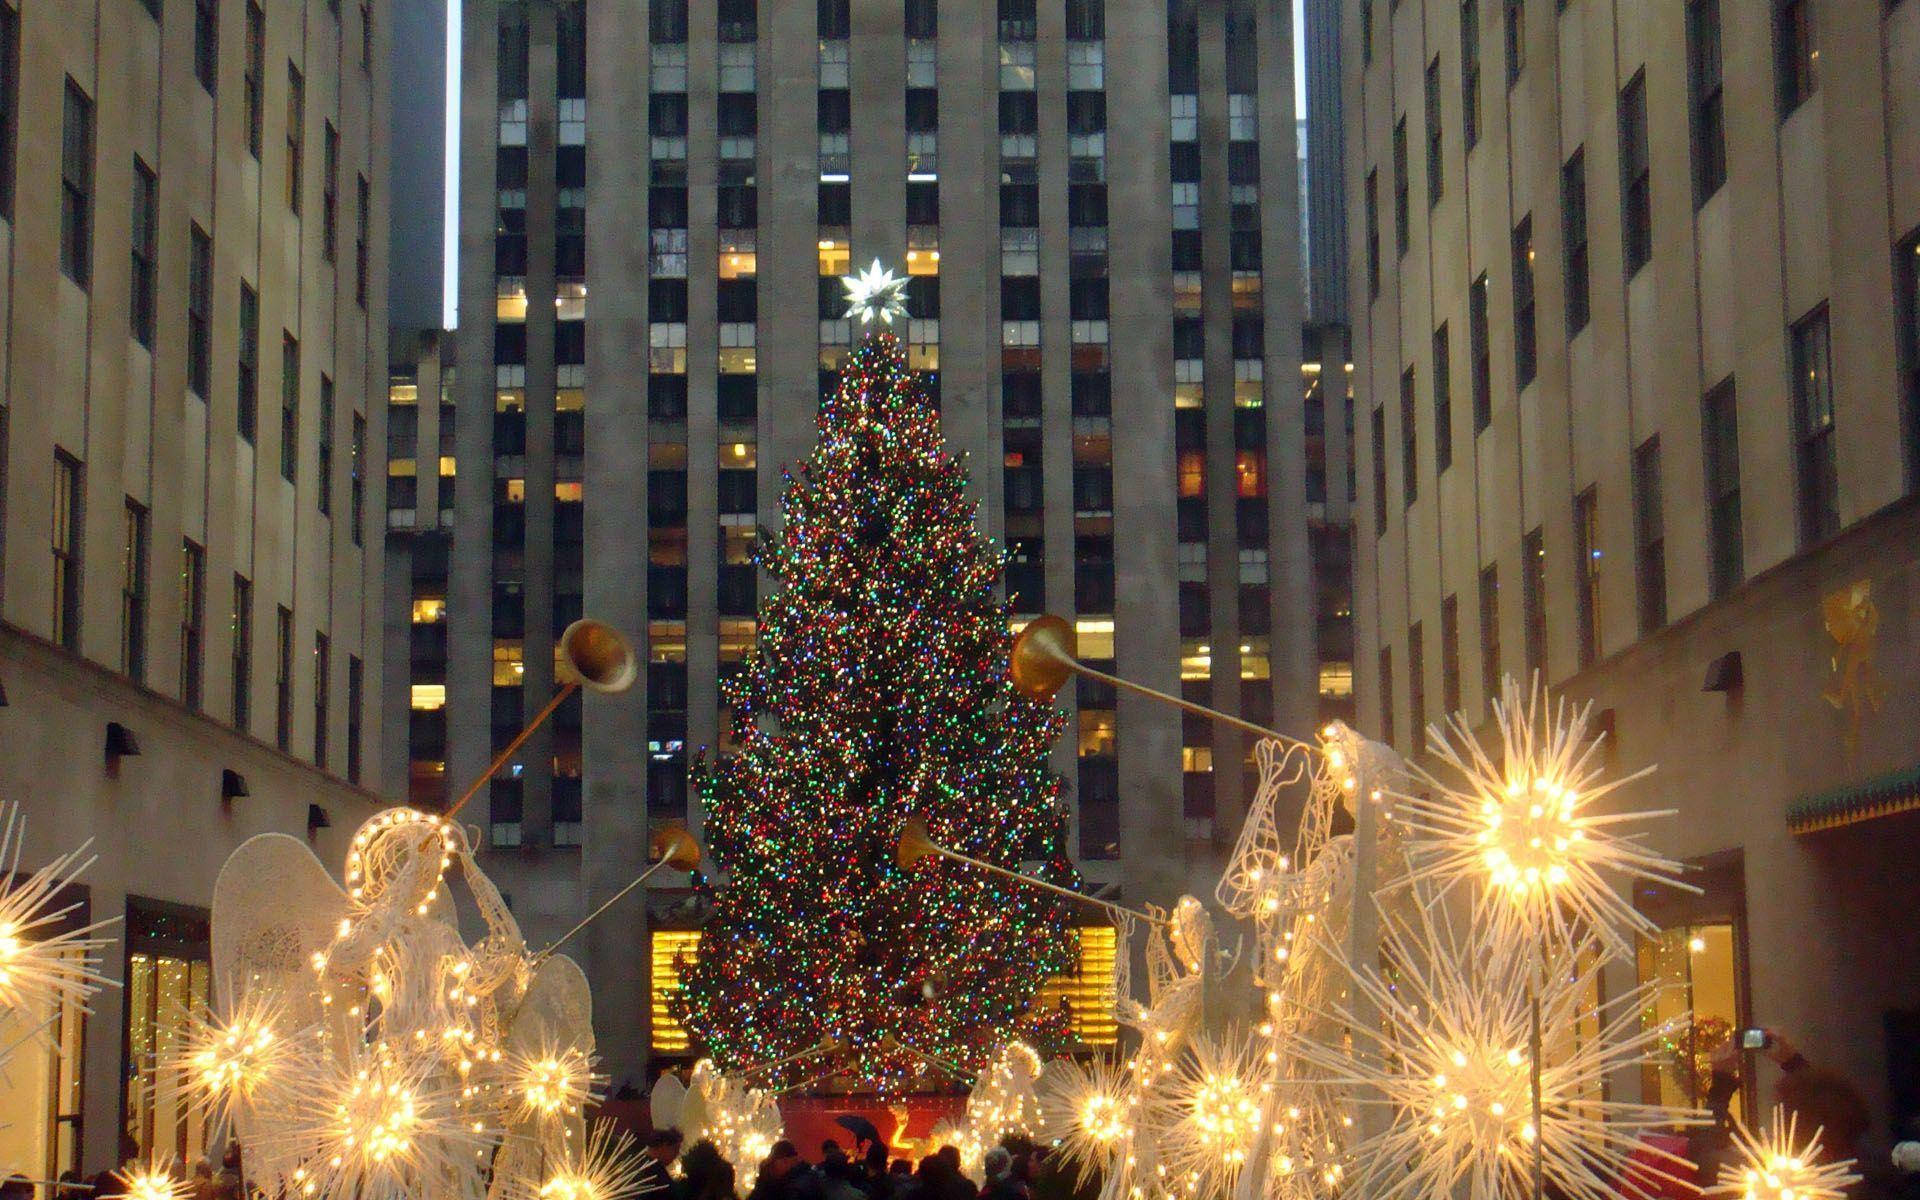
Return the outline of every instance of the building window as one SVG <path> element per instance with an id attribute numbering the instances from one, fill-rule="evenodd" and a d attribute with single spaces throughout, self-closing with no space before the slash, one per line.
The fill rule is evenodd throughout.
<path id="1" fill-rule="evenodd" d="M 122 609 L 122 633 L 121 662 L 123 673 L 136 682 L 144 683 L 146 675 L 146 625 L 148 602 L 149 509 L 129 496 L 125 504 Z"/>
<path id="2" fill-rule="evenodd" d="M 1582 667 L 1590 665 L 1598 658 L 1601 629 L 1601 576 L 1602 554 L 1598 524 L 1596 489 L 1591 486 L 1574 498 L 1575 561 L 1577 598 L 1577 623 L 1579 662 Z"/>
<path id="3" fill-rule="evenodd" d="M 1362 50 L 1362 61 L 1363 67 L 1371 66 L 1373 59 L 1373 8 L 1371 0 L 1361 0 L 1359 12 L 1359 20 Z"/>
<path id="4" fill-rule="evenodd" d="M 1406 119 L 1403 115 L 1394 127 L 1392 144 L 1394 200 L 1394 225 L 1396 255 L 1403 256 L 1408 252 L 1410 236 L 1409 189 L 1409 172 Z"/>
<path id="5" fill-rule="evenodd" d="M 1427 723 L 1425 706 L 1423 629 L 1421 622 L 1415 622 L 1408 630 L 1408 675 L 1407 686 L 1410 715 L 1410 738 L 1411 752 L 1415 755 L 1425 752 Z"/>
<path id="6" fill-rule="evenodd" d="M 19 15 L 16 9 L 0 3 L 0 218 L 12 221 L 16 171 L 15 161 L 19 108 Z"/>
<path id="7" fill-rule="evenodd" d="M 365 496 L 366 420 L 360 413 L 353 413 L 351 419 L 350 442 L 350 492 L 349 525 L 351 540 L 356 547 L 363 545 L 363 528 Z M 451 480 L 442 481 L 442 488 L 446 490 Z"/>
<path id="8" fill-rule="evenodd" d="M 1587 326 L 1590 318 L 1587 211 L 1587 199 L 1583 148 L 1578 148 L 1563 166 L 1561 181 L 1561 199 L 1563 226 L 1563 251 L 1565 258 L 1567 336 L 1569 340 Z"/>
<path id="9" fill-rule="evenodd" d="M 1463 0 L 1460 11 L 1461 71 L 1463 135 L 1466 148 L 1470 151 L 1477 144 L 1480 120 L 1480 77 L 1478 0 Z"/>
<path id="10" fill-rule="evenodd" d="M 302 211 L 301 199 L 304 153 L 304 79 L 302 73 L 290 62 L 288 68 L 289 85 L 286 130 L 287 155 L 286 162 L 286 192 L 289 209 L 297 217 Z"/>
<path id="11" fill-rule="evenodd" d="M 313 706 L 314 712 L 314 744 L 313 761 L 316 766 L 323 769 L 327 766 L 328 750 L 330 648 L 328 636 L 316 632 L 313 654 L 314 663 Z"/>
<path id="12" fill-rule="evenodd" d="M 1743 567 L 1736 391 L 1731 377 L 1703 397 L 1703 441 L 1707 503 L 1709 512 L 1710 592 L 1714 599 L 1726 594 L 1742 581 Z"/>
<path id="13" fill-rule="evenodd" d="M 1433 433 L 1436 455 L 1436 474 L 1443 473 L 1452 465 L 1452 452 L 1450 342 L 1448 326 L 1443 322 L 1432 336 Z"/>
<path id="14" fill-rule="evenodd" d="M 1518 80 L 1525 66 L 1525 18 L 1523 0 L 1504 0 L 1504 30 L 1506 77 L 1508 86 L 1513 86 Z"/>
<path id="15" fill-rule="evenodd" d="M 1427 66 L 1425 80 L 1425 111 L 1427 196 L 1430 208 L 1438 203 L 1444 192 L 1443 132 L 1440 95 L 1440 60 L 1437 54 Z"/>
<path id="16" fill-rule="evenodd" d="M 1523 217 L 1512 233 L 1512 256 L 1515 344 L 1516 390 L 1523 389 L 1532 382 L 1536 374 L 1537 358 L 1534 252 L 1530 214 Z"/>
<path id="17" fill-rule="evenodd" d="M 338 172 L 340 146 L 339 132 L 329 120 L 324 124 L 323 135 L 322 253 L 325 262 L 335 262 L 338 218 Z"/>
<path id="18" fill-rule="evenodd" d="M 362 770 L 361 744 L 362 738 L 364 671 L 362 660 L 357 656 L 350 655 L 348 659 L 347 688 L 346 773 L 349 783 L 359 784 Z"/>
<path id="19" fill-rule="evenodd" d="M 1384 406 L 1377 405 L 1373 408 L 1371 421 L 1373 468 L 1374 511 L 1376 538 L 1386 533 L 1388 508 L 1387 493 L 1387 472 L 1385 442 L 1385 425 Z"/>
<path id="20" fill-rule="evenodd" d="M 1525 536 L 1522 553 L 1522 570 L 1525 665 L 1530 675 L 1544 672 L 1546 658 L 1545 563 L 1543 530 L 1537 527 Z"/>
<path id="21" fill-rule="evenodd" d="M 317 440 L 318 444 L 316 481 L 317 489 L 316 500 L 318 511 L 323 515 L 330 515 L 334 444 L 335 384 L 329 376 L 322 374 L 320 378 Z"/>
<path id="22" fill-rule="evenodd" d="M 276 607 L 275 679 L 276 697 L 275 724 L 275 739 L 277 747 L 284 752 L 291 752 L 292 713 L 293 623 L 291 610 L 284 605 Z"/>
<path id="23" fill-rule="evenodd" d="M 180 699 L 188 709 L 198 710 L 202 703 L 205 599 L 205 549 L 189 539 L 183 539 L 181 561 L 182 606 L 181 625 Z"/>
<path id="24" fill-rule="evenodd" d="M 62 143 L 61 267 L 67 277 L 84 290 L 90 283 L 93 168 L 93 102 L 72 78 L 66 79 Z"/>
<path id="25" fill-rule="evenodd" d="M 1459 711 L 1461 704 L 1460 654 L 1458 608 L 1458 596 L 1451 594 L 1444 597 L 1441 607 L 1441 654 L 1444 718 Z"/>
<path id="26" fill-rule="evenodd" d="M 1391 646 L 1382 646 L 1379 652 L 1378 671 L 1378 680 L 1380 711 L 1381 739 L 1390 746 L 1395 742 L 1394 701 Z"/>
<path id="27" fill-rule="evenodd" d="M 1752 994 L 1747 964 L 1746 883 L 1742 861 L 1736 855 L 1733 859 L 1689 864 L 1687 890 L 1656 886 L 1635 887 L 1635 905 L 1658 931 L 1641 938 L 1636 947 L 1636 982 L 1647 987 L 1650 999 L 1642 1015 L 1643 1030 L 1676 1029 L 1679 1053 L 1641 1067 L 1641 1094 L 1650 1103 L 1683 1108 L 1704 1105 L 1713 1079 L 1708 1054 L 1732 1032 L 1756 1023 L 1745 1001 Z M 1745 1120 L 1748 1099 L 1737 1088 L 1729 1099 L 1730 1115 Z"/>
<path id="28" fill-rule="evenodd" d="M 1908 236 L 1895 250 L 1897 348 L 1900 362 L 1904 403 L 1904 434 L 1908 493 L 1920 493 L 1920 232 Z"/>
<path id="29" fill-rule="evenodd" d="M 211 95 L 215 94 L 217 77 L 219 0 L 194 0 L 194 68 L 195 76 L 201 87 Z"/>
<path id="30" fill-rule="evenodd" d="M 212 284 L 212 250 L 210 236 L 195 223 L 190 227 L 190 255 L 187 353 L 188 388 L 204 400 L 210 399 L 210 335 Z"/>
<path id="31" fill-rule="evenodd" d="M 1416 386 L 1415 369 L 1410 365 L 1401 375 L 1400 396 L 1401 470 L 1403 486 L 1403 505 L 1410 506 L 1417 500 L 1418 494 L 1416 398 Z"/>
<path id="32" fill-rule="evenodd" d="M 1688 0 L 1686 15 L 1691 159 L 1695 207 L 1703 205 L 1725 182 L 1727 170 L 1723 102 L 1722 37 L 1719 0 Z"/>
<path id="33" fill-rule="evenodd" d="M 1812 546 L 1834 535 L 1840 527 L 1834 437 L 1834 425 L 1828 309 L 1823 304 L 1792 327 L 1790 333 L 1800 535 L 1802 546 Z"/>
<path id="34" fill-rule="evenodd" d="M 1370 171 L 1365 178 L 1364 193 L 1367 286 L 1369 299 L 1376 299 L 1380 291 L 1380 235 L 1377 190 L 1377 171 Z"/>
<path id="35" fill-rule="evenodd" d="M 300 383 L 300 343 L 289 333 L 283 331 L 282 394 L 280 433 L 280 472 L 285 480 L 293 482 L 297 476 L 299 427 L 298 418 Z"/>
<path id="36" fill-rule="evenodd" d="M 1621 90 L 1619 102 L 1619 128 L 1624 246 L 1627 276 L 1631 277 L 1650 259 L 1652 251 L 1650 168 L 1644 68 Z"/>
<path id="37" fill-rule="evenodd" d="M 1475 433 L 1483 432 L 1491 423 L 1491 362 L 1488 305 L 1488 280 L 1483 272 L 1471 285 L 1469 295 L 1470 346 L 1472 377 L 1472 397 Z"/>
<path id="38" fill-rule="evenodd" d="M 251 698 L 252 601 L 250 581 L 236 572 L 233 582 L 231 621 L 232 647 L 232 713 L 234 727 L 243 732 L 249 730 Z"/>
<path id="39" fill-rule="evenodd" d="M 131 259 L 129 320 L 132 336 L 141 345 L 151 349 L 155 322 L 157 180 L 152 170 L 136 156 L 134 164 L 130 241 Z"/>
<path id="40" fill-rule="evenodd" d="M 1664 550 L 1664 520 L 1659 437 L 1655 435 L 1637 447 L 1634 453 L 1632 472 L 1634 495 L 1635 562 L 1638 626 L 1643 637 L 1666 624 L 1666 584 Z"/>
<path id="41" fill-rule="evenodd" d="M 258 295 L 244 280 L 240 286 L 238 317 L 237 373 L 236 411 L 239 436 L 250 444 L 255 441 L 257 427 L 258 371 Z"/>
<path id="42" fill-rule="evenodd" d="M 374 27 L 373 6 L 370 0 L 365 0 L 360 6 L 360 67 L 363 73 L 370 73 L 373 60 Z"/>
<path id="43" fill-rule="evenodd" d="M 367 307 L 370 228 L 370 185 L 365 175 L 357 175 L 356 180 L 356 204 L 355 289 L 356 303 L 363 309 Z"/>
<path id="44" fill-rule="evenodd" d="M 81 565 L 84 506 L 83 471 L 80 461 L 63 451 L 56 449 L 53 483 L 51 550 L 53 562 L 53 595 L 51 640 L 70 650 L 78 650 L 80 646 L 81 598 Z"/>
<path id="45" fill-rule="evenodd" d="M 1775 17 L 1775 43 L 1777 59 L 1777 80 L 1780 116 L 1783 120 L 1813 94 L 1817 86 L 1818 49 L 1815 31 L 1814 0 L 1776 0 Z"/>
<path id="46" fill-rule="evenodd" d="M 260 5 L 252 0 L 248 1 L 245 16 L 245 61 L 243 79 L 243 118 L 248 151 L 257 160 L 261 155 L 263 114 L 263 81 L 265 38 L 265 14 Z"/>
<path id="47" fill-rule="evenodd" d="M 1497 565 L 1488 565 L 1479 574 L 1479 626 L 1481 649 L 1481 680 L 1483 699 L 1489 706 L 1501 693 L 1501 655 Z"/>

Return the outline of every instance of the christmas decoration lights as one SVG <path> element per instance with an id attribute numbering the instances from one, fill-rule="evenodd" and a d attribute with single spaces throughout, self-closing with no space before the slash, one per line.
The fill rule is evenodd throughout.
<path id="1" fill-rule="evenodd" d="M 1679 864 L 1616 830 L 1673 812 L 1598 812 L 1599 802 L 1618 788 L 1650 772 L 1602 782 L 1599 759 L 1600 737 L 1588 735 L 1589 705 L 1575 707 L 1562 700 L 1550 701 L 1537 681 L 1525 695 L 1510 676 L 1494 709 L 1502 737 L 1502 759 L 1495 763 L 1456 713 L 1445 730 L 1430 727 L 1429 748 L 1458 778 L 1444 781 L 1421 771 L 1433 794 L 1396 797 L 1416 837 L 1414 879 L 1435 879 L 1447 886 L 1469 880 L 1485 896 L 1488 914 L 1524 937 L 1548 932 L 1564 941 L 1577 929 L 1593 930 L 1614 953 L 1628 954 L 1634 934 L 1656 931 L 1618 884 L 1641 879 L 1679 888 Z"/>
<path id="2" fill-rule="evenodd" d="M 916 391 L 898 339 L 875 332 L 854 348 L 838 387 L 820 406 L 818 446 L 783 490 L 784 531 L 765 539 L 758 557 L 782 588 L 762 604 L 757 642 L 741 672 L 726 684 L 737 749 L 700 775 L 709 848 L 726 879 L 674 1006 L 721 1071 L 774 1084 L 818 1075 L 827 1064 L 815 1058 L 761 1074 L 757 1071 L 832 1038 L 840 1072 L 849 1082 L 891 1093 L 941 1061 L 971 1073 L 1016 1032 L 1040 983 L 1071 966 L 1062 902 L 1039 889 L 935 856 L 903 870 L 892 855 L 907 818 L 920 817 L 939 844 L 1010 870 L 1040 860 L 1039 877 L 1070 885 L 1058 781 L 1045 762 L 1062 721 L 1049 707 L 1016 693 L 1008 682 L 1009 612 L 994 593 L 1004 557 L 975 527 L 965 468 L 943 449 L 937 414 Z"/>
<path id="3" fill-rule="evenodd" d="M 1778 1106 L 1772 1112 L 1770 1128 L 1757 1135 L 1738 1123 L 1733 1133 L 1743 1161 L 1721 1166 L 1716 1184 L 1705 1194 L 1736 1197 L 1740 1200 L 1842 1200 L 1848 1188 L 1862 1177 L 1853 1170 L 1854 1160 L 1822 1161 L 1821 1132 L 1818 1128 L 1803 1142 L 1797 1137 L 1797 1119 Z"/>

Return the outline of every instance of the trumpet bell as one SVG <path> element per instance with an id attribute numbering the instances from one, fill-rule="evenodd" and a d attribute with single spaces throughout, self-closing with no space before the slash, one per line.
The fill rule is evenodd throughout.
<path id="1" fill-rule="evenodd" d="M 627 639 L 610 625 L 588 618 L 582 618 L 569 625 L 561 635 L 559 647 L 562 672 L 564 676 L 593 690 L 608 694 L 623 692 L 632 686 L 638 676 L 637 660 Z"/>
<path id="2" fill-rule="evenodd" d="M 915 864 L 926 857 L 940 853 L 939 848 L 931 839 L 925 822 L 917 817 L 910 817 L 905 824 L 896 847 L 896 860 L 901 870 L 911 870 Z"/>
<path id="3" fill-rule="evenodd" d="M 1076 643 L 1073 627 L 1064 619 L 1054 614 L 1045 614 L 1028 623 L 1015 638 L 1010 655 L 1010 672 L 1013 684 L 1018 691 L 1035 700 L 1050 701 L 1071 675 L 1075 665 Z"/>
<path id="4" fill-rule="evenodd" d="M 681 821 L 667 821 L 655 827 L 650 837 L 649 858 L 655 862 L 664 863 L 682 872 L 690 872 L 698 867 L 701 857 L 701 850 L 696 840 L 686 826 Z"/>

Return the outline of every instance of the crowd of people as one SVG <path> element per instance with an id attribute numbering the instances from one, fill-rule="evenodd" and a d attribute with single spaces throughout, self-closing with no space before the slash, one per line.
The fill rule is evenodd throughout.
<path id="1" fill-rule="evenodd" d="M 851 1150 L 830 1139 L 822 1144 L 819 1164 L 810 1163 L 791 1140 L 778 1140 L 757 1167 L 746 1200 L 1071 1200 L 1076 1195 L 1071 1179 L 1051 1167 L 1044 1148 L 1024 1139 L 1010 1138 L 984 1154 L 985 1183 L 978 1186 L 963 1171 L 960 1150 L 949 1144 L 913 1163 L 905 1158 L 890 1158 L 885 1143 L 858 1137 Z M 647 1140 L 644 1170 L 652 1191 L 665 1190 L 668 1200 L 731 1200 L 740 1193 L 736 1171 L 710 1140 L 697 1141 L 681 1155 L 682 1136 L 674 1129 L 654 1131 Z M 677 1179 L 671 1169 L 677 1158 L 680 1169 Z"/>

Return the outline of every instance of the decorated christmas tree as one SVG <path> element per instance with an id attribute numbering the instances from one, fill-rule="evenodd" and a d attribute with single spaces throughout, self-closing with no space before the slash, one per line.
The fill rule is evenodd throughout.
<path id="1" fill-rule="evenodd" d="M 964 466 L 944 450 L 936 411 L 917 390 L 897 338 L 876 330 L 853 349 L 836 390 L 820 405 L 817 448 L 784 487 L 784 529 L 763 539 L 760 562 L 780 585 L 760 608 L 757 646 L 727 688 L 737 749 L 701 773 L 709 849 L 724 878 L 676 1005 L 698 1042 L 724 1072 L 743 1072 L 794 1057 L 778 1077 L 791 1082 L 832 1074 L 887 1092 L 937 1063 L 970 1070 L 1031 1019 L 1026 1010 L 1042 982 L 1069 967 L 1073 943 L 1062 902 L 1043 892 L 937 856 L 902 870 L 894 850 L 905 821 L 918 816 L 942 845 L 1006 868 L 1038 860 L 1047 879 L 1071 882 L 1061 846 L 1060 782 L 1044 762 L 1061 724 L 1053 710 L 1016 693 L 1008 683 L 1009 611 L 994 593 L 1004 556 L 975 526 Z M 875 269 L 848 282 L 855 316 L 888 322 L 898 313 L 903 282 Z"/>

